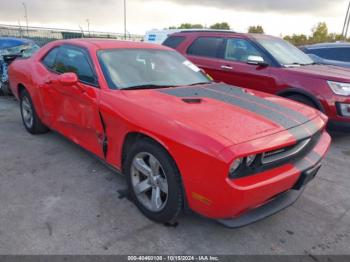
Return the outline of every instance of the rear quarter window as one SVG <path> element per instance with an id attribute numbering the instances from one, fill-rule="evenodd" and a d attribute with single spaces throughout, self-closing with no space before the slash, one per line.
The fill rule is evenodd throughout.
<path id="1" fill-rule="evenodd" d="M 57 55 L 58 51 L 58 49 L 60 48 L 56 47 L 52 49 L 51 49 L 42 60 L 42 64 L 44 64 L 47 68 L 52 69 L 56 60 Z"/>
<path id="2" fill-rule="evenodd" d="M 171 36 L 169 37 L 164 41 L 162 45 L 175 49 L 185 40 L 185 37 L 179 36 Z"/>
<path id="3" fill-rule="evenodd" d="M 220 57 L 220 53 L 223 49 L 224 38 L 214 37 L 200 37 L 195 40 L 188 49 L 187 52 L 188 55 L 201 56 L 201 57 L 218 58 Z"/>

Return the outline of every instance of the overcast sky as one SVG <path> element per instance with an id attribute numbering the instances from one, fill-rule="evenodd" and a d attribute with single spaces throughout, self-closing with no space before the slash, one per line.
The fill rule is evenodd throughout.
<path id="1" fill-rule="evenodd" d="M 348 0 L 222 0 L 127 0 L 128 28 L 129 33 L 143 34 L 146 30 L 159 29 L 187 22 L 192 23 L 200 23 L 208 26 L 216 22 L 227 21 L 235 31 L 245 32 L 250 25 L 262 25 L 265 29 L 266 33 L 279 36 L 295 33 L 309 34 L 312 28 L 316 23 L 324 21 L 328 24 L 330 31 L 340 33 L 346 11 Z M 79 30 L 79 25 L 86 30 L 87 26 L 86 18 L 90 20 L 90 29 L 115 32 L 123 32 L 123 0 L 4 0 L 0 0 L 0 24 L 25 24 L 24 11 L 22 2 L 26 3 L 28 11 L 29 25 L 76 29 Z"/>

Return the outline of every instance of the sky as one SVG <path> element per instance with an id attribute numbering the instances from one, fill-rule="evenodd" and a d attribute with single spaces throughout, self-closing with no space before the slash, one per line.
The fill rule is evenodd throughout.
<path id="1" fill-rule="evenodd" d="M 312 27 L 319 22 L 326 22 L 331 32 L 341 33 L 347 7 L 349 0 L 223 0 L 126 0 L 127 10 L 127 31 L 132 34 L 143 34 L 150 29 L 162 29 L 171 26 L 177 26 L 183 23 L 198 23 L 208 26 L 217 22 L 228 22 L 234 31 L 245 32 L 250 25 L 262 25 L 267 34 L 281 36 L 296 33 L 310 34 Z M 25 22 L 23 2 L 27 5 L 29 26 L 40 26 L 73 29 L 79 30 L 80 26 L 87 31 L 87 18 L 90 22 L 90 31 L 124 32 L 124 25 L 123 0 L 0 0 L 0 24 L 20 24 L 24 26 Z"/>

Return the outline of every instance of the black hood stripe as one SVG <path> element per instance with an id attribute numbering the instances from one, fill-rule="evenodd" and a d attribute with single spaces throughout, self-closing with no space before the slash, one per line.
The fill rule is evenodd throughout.
<path id="1" fill-rule="evenodd" d="M 297 126 L 310 120 L 305 117 L 298 116 L 298 121 L 291 117 L 287 117 L 285 113 L 293 111 L 277 104 L 255 96 L 245 93 L 242 89 L 218 84 L 220 85 L 215 85 L 199 87 L 189 87 L 170 89 L 163 89 L 158 91 L 166 94 L 182 98 L 197 97 L 214 99 L 219 101 L 239 107 L 262 116 L 271 121 L 278 124 L 284 128 L 289 130 L 295 138 L 297 140 L 310 136 L 309 132 L 304 128 L 299 127 L 296 131 L 293 127 Z M 219 91 L 218 86 L 221 90 L 225 88 L 226 93 Z M 281 113 L 281 111 L 285 112 Z"/>
<path id="2" fill-rule="evenodd" d="M 270 108 L 276 110 L 276 111 L 289 117 L 290 118 L 295 120 L 301 124 L 309 121 L 310 119 L 308 118 L 304 115 L 294 110 L 283 106 L 277 103 L 275 103 L 269 100 L 255 96 L 245 92 L 240 88 L 231 86 L 224 84 L 214 84 L 216 85 L 209 86 L 206 88 L 216 91 L 216 90 L 222 92 L 226 93 L 229 95 L 234 95 L 239 97 L 250 101 Z"/>

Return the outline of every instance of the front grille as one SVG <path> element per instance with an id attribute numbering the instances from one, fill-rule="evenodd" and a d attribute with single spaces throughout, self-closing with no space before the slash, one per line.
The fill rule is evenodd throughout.
<path id="1" fill-rule="evenodd" d="M 295 145 L 288 147 L 268 152 L 262 154 L 261 163 L 264 164 L 268 164 L 281 160 L 291 157 L 295 155 L 296 155 L 302 151 L 309 145 L 312 140 L 312 138 L 310 137 L 299 142 Z"/>

